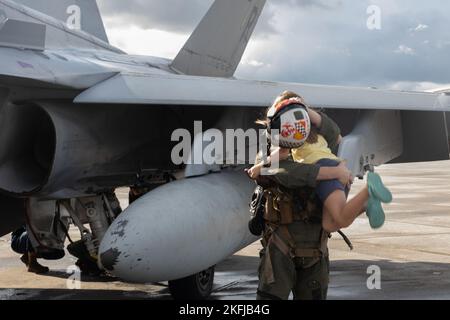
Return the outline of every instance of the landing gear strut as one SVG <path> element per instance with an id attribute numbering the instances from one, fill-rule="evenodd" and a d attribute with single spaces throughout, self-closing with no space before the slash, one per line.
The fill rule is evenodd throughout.
<path id="1" fill-rule="evenodd" d="M 172 297 L 176 300 L 203 300 L 208 299 L 212 291 L 214 279 L 215 266 L 196 274 L 179 280 L 169 281 L 169 287 Z"/>

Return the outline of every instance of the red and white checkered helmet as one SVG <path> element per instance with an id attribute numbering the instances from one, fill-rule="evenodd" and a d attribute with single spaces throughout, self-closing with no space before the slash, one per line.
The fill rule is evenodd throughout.
<path id="1" fill-rule="evenodd" d="M 301 98 L 293 98 L 284 100 L 270 108 L 267 115 L 269 121 L 268 126 L 268 133 L 271 138 L 272 144 L 285 148 L 293 149 L 301 147 L 305 143 L 309 136 L 311 131 L 311 122 L 305 105 Z"/>

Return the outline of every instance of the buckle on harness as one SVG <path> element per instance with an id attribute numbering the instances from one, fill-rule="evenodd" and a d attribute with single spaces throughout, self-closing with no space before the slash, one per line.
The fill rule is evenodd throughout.
<path id="1" fill-rule="evenodd" d="M 296 249 L 291 247 L 289 247 L 289 256 L 292 260 L 293 259 L 297 257 L 296 253 Z"/>

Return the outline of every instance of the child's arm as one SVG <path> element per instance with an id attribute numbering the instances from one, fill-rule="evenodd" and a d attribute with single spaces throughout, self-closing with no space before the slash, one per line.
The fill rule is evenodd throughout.
<path id="1" fill-rule="evenodd" d="M 253 166 L 253 167 L 247 170 L 246 171 L 250 178 L 254 180 L 255 180 L 261 175 L 261 171 L 263 167 L 263 163 L 260 163 Z"/>
<path id="2" fill-rule="evenodd" d="M 269 163 L 272 164 L 277 163 L 280 161 L 285 160 L 289 157 L 290 151 L 290 149 L 280 148 L 278 148 L 274 150 L 268 158 Z M 263 164 L 262 162 L 255 165 L 247 171 L 248 175 L 253 179 L 257 179 L 260 176 L 262 168 L 264 167 L 264 162 Z"/>

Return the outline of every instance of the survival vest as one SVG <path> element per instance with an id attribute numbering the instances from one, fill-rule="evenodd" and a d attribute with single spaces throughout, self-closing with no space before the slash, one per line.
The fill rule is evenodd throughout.
<path id="1" fill-rule="evenodd" d="M 265 232 L 263 238 L 263 246 L 265 247 L 271 243 L 277 246 L 280 251 L 291 258 L 320 258 L 328 255 L 327 245 L 329 234 L 322 227 L 322 207 L 316 197 L 314 190 L 309 188 L 304 188 L 296 190 L 288 190 L 279 186 L 275 186 L 264 190 L 264 195 L 266 200 L 265 205 L 264 219 L 266 223 Z M 308 231 L 292 235 L 295 229 Z M 292 225 L 296 223 L 296 228 Z"/>

